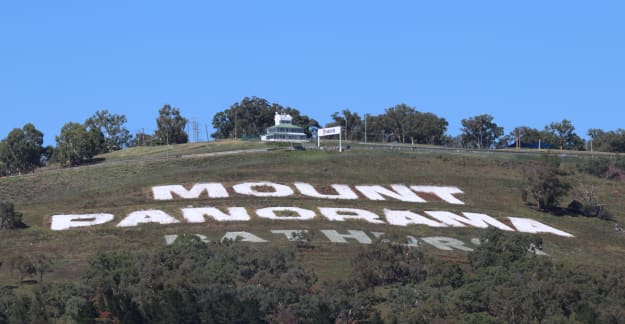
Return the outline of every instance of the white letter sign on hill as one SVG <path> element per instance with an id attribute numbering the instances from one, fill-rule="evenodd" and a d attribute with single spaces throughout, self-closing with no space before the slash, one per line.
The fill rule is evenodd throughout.
<path id="1" fill-rule="evenodd" d="M 473 227 L 482 228 L 486 228 L 490 225 L 505 231 L 514 231 L 513 229 L 506 225 L 489 216 L 484 214 L 474 213 L 463 213 L 464 217 L 450 212 L 442 211 L 426 211 L 425 213 L 434 218 L 450 226 L 455 227 L 466 227 L 465 223 Z"/>
<path id="2" fill-rule="evenodd" d="M 464 203 L 455 197 L 454 194 L 463 194 L 464 192 L 458 188 L 454 187 L 425 186 L 411 186 L 411 189 L 417 192 L 429 193 L 435 195 L 444 201 L 450 204 L 464 205 Z"/>
<path id="3" fill-rule="evenodd" d="M 290 187 L 283 185 L 270 182 L 257 182 L 253 183 L 243 183 L 233 186 L 234 191 L 240 194 L 253 196 L 260 197 L 286 197 L 290 196 L 294 194 L 293 190 Z M 272 191 L 268 192 L 262 191 L 258 191 L 256 188 L 259 187 L 271 188 Z"/>
<path id="4" fill-rule="evenodd" d="M 205 223 L 205 217 L 210 217 L 217 221 L 248 221 L 251 219 L 245 208 L 241 207 L 232 207 L 228 208 L 228 214 L 227 214 L 216 208 L 212 207 L 206 207 L 202 208 L 182 208 L 183 218 L 189 223 Z"/>
<path id="5" fill-rule="evenodd" d="M 156 200 L 173 200 L 174 198 L 173 194 L 184 199 L 199 199 L 203 192 L 207 192 L 208 198 L 226 198 L 229 196 L 227 191 L 221 183 L 199 183 L 193 185 L 192 189 L 188 190 L 181 185 L 156 186 L 152 188 L 155 201 Z"/>
<path id="6" fill-rule="evenodd" d="M 371 200 L 377 201 L 381 201 L 386 200 L 383 196 L 393 198 L 402 201 L 407 202 L 424 203 L 427 201 L 415 194 L 415 192 L 409 189 L 407 186 L 395 184 L 390 186 L 393 190 L 388 189 L 378 185 L 368 186 L 356 186 L 356 189 L 362 193 L 366 197 Z"/>
<path id="7" fill-rule="evenodd" d="M 258 217 L 263 218 L 274 220 L 310 220 L 316 217 L 315 212 L 306 209 L 293 207 L 268 207 L 270 208 L 257 209 L 256 213 Z M 280 216 L 276 213 L 280 213 L 280 212 L 292 214 L 298 215 L 296 216 Z"/>
<path id="8" fill-rule="evenodd" d="M 566 232 L 556 229 L 552 227 L 531 219 L 511 217 L 508 217 L 517 230 L 521 232 L 530 233 L 549 233 L 565 237 L 574 237 L 574 236 Z"/>
<path id="9" fill-rule="evenodd" d="M 131 227 L 139 225 L 137 224 L 153 223 L 166 224 L 170 224 L 179 223 L 179 221 L 166 213 L 160 210 L 147 210 L 141 211 L 134 212 L 130 214 L 116 226 L 118 227 Z"/>
<path id="10" fill-rule="evenodd" d="M 413 212 L 409 211 L 405 211 L 393 210 L 385 209 L 384 212 L 387 222 L 392 225 L 402 226 L 415 225 L 425 225 L 431 227 L 447 227 L 446 224 L 436 222 L 423 216 Z"/>
<path id="11" fill-rule="evenodd" d="M 307 196 L 316 198 L 331 199 L 354 200 L 358 199 L 358 196 L 348 185 L 334 184 L 333 183 L 332 188 L 338 193 L 334 195 L 328 194 L 322 194 L 317 191 L 313 186 L 307 183 L 298 183 L 294 183 L 295 187 L 299 190 L 301 194 Z"/>
<path id="12" fill-rule="evenodd" d="M 99 214 L 92 214 L 70 215 L 56 215 L 52 216 L 51 223 L 51 230 L 64 230 L 72 228 L 80 227 L 84 227 L 98 225 L 106 223 L 114 219 L 114 215 L 110 214 Z"/>
<path id="13" fill-rule="evenodd" d="M 384 221 L 380 220 L 378 215 L 369 211 L 360 209 L 346 208 L 320 208 L 319 209 L 323 216 L 325 216 L 328 220 L 333 221 L 358 220 L 364 220 L 371 223 L 378 224 L 384 224 Z"/>
<path id="14" fill-rule="evenodd" d="M 218 182 L 204 182 L 191 185 L 169 185 L 152 187 L 153 198 L 157 201 L 169 201 L 179 199 L 188 199 L 192 200 L 233 197 L 248 202 L 255 197 L 260 197 L 259 201 L 249 203 L 256 207 L 254 216 L 247 211 L 249 206 L 231 207 L 225 203 L 218 208 L 209 206 L 197 207 L 190 205 L 171 215 L 162 210 L 141 210 L 130 213 L 118 223 L 116 227 L 132 227 L 147 223 L 168 224 L 186 223 L 193 224 L 212 222 L 248 222 L 261 220 L 265 222 L 300 221 L 307 221 L 323 219 L 334 222 L 363 221 L 373 224 L 385 224 L 393 226 L 425 226 L 435 228 L 451 227 L 462 228 L 483 228 L 494 227 L 506 231 L 516 231 L 528 233 L 548 233 L 564 237 L 574 237 L 573 235 L 531 219 L 511 217 L 505 223 L 488 215 L 480 213 L 453 211 L 412 211 L 410 207 L 406 207 L 407 203 L 421 204 L 431 202 L 452 204 L 456 206 L 465 204 L 455 196 L 464 193 L 460 188 L 450 186 L 388 184 L 380 185 L 312 184 L 296 181 L 290 184 L 283 184 L 257 180 L 248 182 L 242 182 L 226 186 Z M 100 225 L 110 222 L 116 217 L 110 213 L 55 215 L 51 216 L 50 228 L 55 231 Z M 358 206 L 358 199 L 372 201 L 383 206 L 376 207 L 370 202 L 367 209 L 351 208 L 345 206 L 348 201 Z M 322 199 L 332 200 L 342 206 L 316 207 L 310 203 L 317 202 Z M 231 237 L 252 241 L 261 239 L 253 238 L 248 232 L 232 232 Z M 171 206 L 181 205 L 180 201 L 171 203 L 167 210 L 173 213 Z M 293 201 L 294 205 L 283 207 L 284 200 Z M 280 202 L 279 207 L 272 206 L 272 198 L 280 198 L 273 202 Z M 305 203 L 299 206 L 295 203 L 299 199 Z M 394 205 L 398 205 L 399 210 L 389 209 Z M 382 232 L 371 232 L 374 236 Z"/>

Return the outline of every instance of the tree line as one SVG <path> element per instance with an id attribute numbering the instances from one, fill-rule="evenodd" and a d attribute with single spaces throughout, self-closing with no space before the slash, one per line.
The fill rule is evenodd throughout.
<path id="1" fill-rule="evenodd" d="M 398 104 L 377 115 L 366 114 L 362 116 L 347 109 L 331 114 L 331 121 L 324 127 L 343 126 L 346 140 L 365 142 L 426 144 L 479 149 L 488 149 L 512 147 L 575 150 L 589 150 L 609 152 L 625 152 L 625 130 L 608 131 L 594 129 L 588 130 L 588 143 L 578 135 L 572 122 L 566 119 L 548 124 L 541 130 L 521 125 L 504 136 L 504 129 L 495 122 L 493 116 L 484 114 L 462 119 L 461 135 L 452 137 L 447 134 L 448 120 L 430 112 L 423 112 L 406 104 Z M 24 174 L 51 163 L 58 163 L 63 167 L 80 165 L 92 161 L 94 156 L 130 147 L 187 143 L 190 137 L 185 130 L 188 122 L 181 114 L 179 109 L 166 104 L 158 112 L 154 134 L 139 132 L 133 136 L 125 126 L 127 120 L 124 114 L 113 114 L 107 110 L 98 111 L 82 123 L 70 122 L 64 125 L 56 138 L 56 146 L 43 146 L 43 133 L 30 123 L 11 131 L 0 143 L 0 176 Z M 211 122 L 215 131 L 211 136 L 215 139 L 240 138 L 247 139 L 261 137 L 274 123 L 275 112 L 290 114 L 293 118 L 293 124 L 301 126 L 309 137 L 316 137 L 316 130 L 322 127 L 317 120 L 301 113 L 298 109 L 270 102 L 265 99 L 256 97 L 246 97 L 228 108 L 215 114 Z"/>
<path id="2" fill-rule="evenodd" d="M 64 322 L 93 323 L 346 323 L 420 323 L 443 322 L 482 323 L 618 323 L 625 317 L 625 271 L 621 268 L 588 267 L 559 263 L 536 253 L 542 244 L 540 237 L 506 232 L 492 228 L 484 231 L 478 247 L 461 263 L 430 256 L 420 247 L 410 247 L 391 237 L 384 237 L 369 246 L 359 248 L 351 257 L 351 272 L 344 278 L 320 282 L 314 272 L 299 266 L 296 260 L 301 247 L 263 249 L 235 242 L 205 243 L 194 236 L 181 236 L 173 245 L 142 251 L 113 251 L 101 252 L 91 258 L 80 282 L 44 282 L 37 280 L 27 289 L 0 288 L 0 322 L 23 323 Z M 54 269 L 54 263 L 47 259 L 23 257 L 9 262 L 21 282 L 26 278 L 38 278 Z M 305 249 L 314 249 L 315 241 L 307 241 Z"/>

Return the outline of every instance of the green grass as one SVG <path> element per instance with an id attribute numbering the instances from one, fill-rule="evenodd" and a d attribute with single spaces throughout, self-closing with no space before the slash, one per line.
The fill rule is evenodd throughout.
<path id="1" fill-rule="evenodd" d="M 500 219 L 507 216 L 529 217 L 574 234 L 577 238 L 567 239 L 544 234 L 545 249 L 554 259 L 573 264 L 620 265 L 625 254 L 625 236 L 615 232 L 613 223 L 595 219 L 566 216 L 555 216 L 533 210 L 522 202 L 520 192 L 523 179 L 522 167 L 536 157 L 528 155 L 370 151 L 351 150 L 344 153 L 317 151 L 288 151 L 278 150 L 252 154 L 213 156 L 192 159 L 174 158 L 167 160 L 150 159 L 163 156 L 163 146 L 127 150 L 101 156 L 108 161 L 137 160 L 126 163 L 112 163 L 86 167 L 52 170 L 27 176 L 0 179 L 0 199 L 13 201 L 29 226 L 26 230 L 0 232 L 0 262 L 20 253 L 42 253 L 54 256 L 56 270 L 52 279 L 78 279 L 86 266 L 86 260 L 99 251 L 126 249 L 149 249 L 163 244 L 163 234 L 199 233 L 217 241 L 226 231 L 246 230 L 272 240 L 268 247 L 292 244 L 268 232 L 272 229 L 306 229 L 316 232 L 315 249 L 297 252 L 300 262 L 316 271 L 321 278 L 342 277 L 349 271 L 349 257 L 358 244 L 339 245 L 325 242 L 318 231 L 322 229 L 379 231 L 414 236 L 450 236 L 467 242 L 481 233 L 479 229 L 430 228 L 419 226 L 402 228 L 358 222 L 336 223 L 320 220 L 309 222 L 268 221 L 255 219 L 248 223 L 223 223 L 209 222 L 201 224 L 152 225 L 129 229 L 119 229 L 114 227 L 128 212 L 149 208 L 162 209 L 180 218 L 179 209 L 191 205 L 198 207 L 208 205 L 217 207 L 242 206 L 252 209 L 273 206 L 295 206 L 313 209 L 318 206 L 363 208 L 381 214 L 384 208 L 398 209 L 482 212 Z M 208 200 L 157 202 L 150 197 L 152 185 L 191 184 L 198 182 L 221 182 L 228 186 L 244 181 L 264 180 L 287 184 L 300 181 L 322 186 L 332 184 L 393 184 L 458 186 L 466 193 L 458 197 L 467 204 L 460 207 L 437 202 L 418 205 L 398 202 L 346 201 L 319 200 L 305 197 L 265 199 L 236 196 L 221 200 Z M 49 230 L 49 219 L 52 214 L 85 213 L 107 211 L 116 215 L 115 222 L 94 228 L 55 232 Z M 613 213 L 616 223 L 625 223 L 625 184 L 572 173 L 570 181 L 595 185 Z M 252 142 L 234 142 L 190 144 L 170 147 L 173 156 L 276 146 Z M 465 254 L 461 252 L 446 252 L 430 249 L 432 254 L 461 261 Z M 0 267 L 0 282 L 16 280 L 8 266 Z M 565 166 L 574 165 L 575 161 L 566 159 Z"/>

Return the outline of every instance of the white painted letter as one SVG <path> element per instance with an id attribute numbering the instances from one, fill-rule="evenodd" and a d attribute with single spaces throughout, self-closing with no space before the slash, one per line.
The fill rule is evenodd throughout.
<path id="1" fill-rule="evenodd" d="M 378 215 L 369 211 L 360 209 L 346 208 L 320 208 L 319 209 L 324 216 L 331 221 L 359 220 L 364 220 L 376 224 L 384 224 L 383 220 L 380 220 Z"/>
<path id="2" fill-rule="evenodd" d="M 333 183 L 332 187 L 337 193 L 336 195 L 324 194 L 319 193 L 313 186 L 307 183 L 300 183 L 298 182 L 293 184 L 303 195 L 316 198 L 329 199 L 353 200 L 358 199 L 357 195 L 348 185 L 334 184 Z"/>
<path id="3" fill-rule="evenodd" d="M 315 212 L 311 211 L 311 210 L 294 207 L 271 207 L 267 208 L 259 209 L 256 212 L 258 217 L 275 220 L 307 220 L 314 219 L 316 216 Z M 295 216 L 280 216 L 276 214 L 278 212 L 285 212 L 289 214 L 298 214 Z"/>
<path id="4" fill-rule="evenodd" d="M 155 201 L 156 200 L 174 200 L 173 194 L 184 199 L 199 199 L 203 192 L 206 191 L 209 198 L 226 198 L 229 196 L 227 191 L 221 183 L 200 183 L 198 184 L 194 184 L 191 190 L 188 190 L 181 185 L 156 186 L 152 188 Z"/>
<path id="5" fill-rule="evenodd" d="M 114 219 L 114 214 L 81 214 L 79 215 L 55 215 L 51 217 L 51 229 L 56 231 L 61 230 L 66 230 L 71 228 L 91 226 L 103 224 L 108 222 Z"/>
<path id="6" fill-rule="evenodd" d="M 224 221 L 249 221 L 250 217 L 247 212 L 245 208 L 241 207 L 234 207 L 228 208 L 228 214 L 224 213 L 218 209 L 213 207 L 206 207 L 202 208 L 182 208 L 183 218 L 189 223 L 205 223 L 205 217 L 211 217 L 217 221 L 223 222 Z"/>
<path id="7" fill-rule="evenodd" d="M 514 226 L 519 232 L 532 233 L 549 233 L 565 237 L 574 237 L 574 236 L 566 232 L 556 229 L 552 227 L 531 219 L 524 218 L 508 217 L 511 221 Z"/>
<path id="8" fill-rule="evenodd" d="M 178 236 L 178 235 L 173 234 L 175 235 L 164 235 L 165 244 L 169 246 L 170 245 L 171 245 L 177 240 Z"/>
<path id="9" fill-rule="evenodd" d="M 445 250 L 449 251 L 454 249 L 454 248 L 459 250 L 466 251 L 473 251 L 473 249 L 466 247 L 462 241 L 453 238 L 445 237 L 427 237 L 422 239 L 423 241 L 441 250 Z"/>
<path id="10" fill-rule="evenodd" d="M 164 235 L 165 242 L 167 246 L 174 244 L 179 237 L 179 235 Z M 198 238 L 204 243 L 210 243 L 210 241 L 207 236 L 199 234 L 194 234 L 194 236 Z"/>
<path id="11" fill-rule="evenodd" d="M 298 241 L 297 235 L 309 232 L 306 230 L 271 230 L 271 233 L 280 235 L 281 234 L 285 236 L 289 241 Z"/>
<path id="12" fill-rule="evenodd" d="M 435 195 L 444 201 L 451 204 L 464 205 L 464 203 L 452 195 L 457 194 L 463 194 L 464 192 L 458 188 L 454 187 L 425 186 L 411 186 L 410 188 L 415 191 L 418 192 L 433 194 Z"/>
<path id="13" fill-rule="evenodd" d="M 253 183 L 244 183 L 233 186 L 234 191 L 240 194 L 253 196 L 260 197 L 285 197 L 290 196 L 294 194 L 293 190 L 290 187 L 283 185 L 270 182 L 257 182 Z M 254 187 L 268 187 L 273 188 L 271 192 L 258 191 Z"/>
<path id="14" fill-rule="evenodd" d="M 251 233 L 247 232 L 227 232 L 222 239 L 222 241 L 227 240 L 231 240 L 237 242 L 262 243 L 268 242 L 267 241 Z"/>
<path id="15" fill-rule="evenodd" d="M 425 203 L 426 201 L 417 195 L 405 185 L 394 184 L 390 186 L 394 191 L 388 189 L 384 187 L 379 185 L 369 186 L 356 186 L 356 189 L 360 191 L 364 196 L 371 200 L 379 201 L 386 200 L 383 196 L 385 196 L 406 202 Z"/>
<path id="16" fill-rule="evenodd" d="M 353 239 L 357 241 L 362 244 L 372 244 L 372 241 L 364 231 L 354 230 L 348 230 L 349 234 L 340 234 L 335 230 L 320 230 L 331 242 L 336 243 L 347 243 L 347 239 Z"/>
<path id="17" fill-rule="evenodd" d="M 453 227 L 467 227 L 464 224 L 479 228 L 486 228 L 490 225 L 505 231 L 513 231 L 515 230 L 506 225 L 489 216 L 484 214 L 474 213 L 463 213 L 464 217 L 450 212 L 442 211 L 426 211 L 425 213 L 434 218 L 444 223 Z"/>
<path id="18" fill-rule="evenodd" d="M 414 213 L 410 211 L 404 211 L 392 210 L 384 209 L 385 216 L 388 223 L 392 225 L 402 226 L 406 226 L 412 224 L 417 224 L 424 225 L 432 227 L 448 227 L 445 224 L 436 222 L 425 217 L 421 215 Z"/>
<path id="19" fill-rule="evenodd" d="M 141 211 L 133 212 L 129 215 L 116 226 L 119 227 L 129 227 L 136 226 L 140 224 L 149 223 L 170 224 L 179 223 L 179 221 L 166 213 L 160 210 L 147 210 Z"/>

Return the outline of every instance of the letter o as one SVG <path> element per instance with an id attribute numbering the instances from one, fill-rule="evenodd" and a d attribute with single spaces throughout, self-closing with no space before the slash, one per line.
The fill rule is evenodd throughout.
<path id="1" fill-rule="evenodd" d="M 259 209 L 256 212 L 258 217 L 263 218 L 275 220 L 307 220 L 313 219 L 317 216 L 314 211 L 306 209 L 294 207 L 271 207 L 267 208 Z M 278 216 L 275 212 L 292 212 L 298 214 L 298 216 Z"/>
<path id="2" fill-rule="evenodd" d="M 253 196 L 260 197 L 285 197 L 293 195 L 294 191 L 290 187 L 283 185 L 270 182 L 255 182 L 253 183 L 243 183 L 233 186 L 234 191 L 240 194 Z M 255 187 L 269 187 L 273 188 L 273 192 L 264 192 L 256 190 Z"/>

